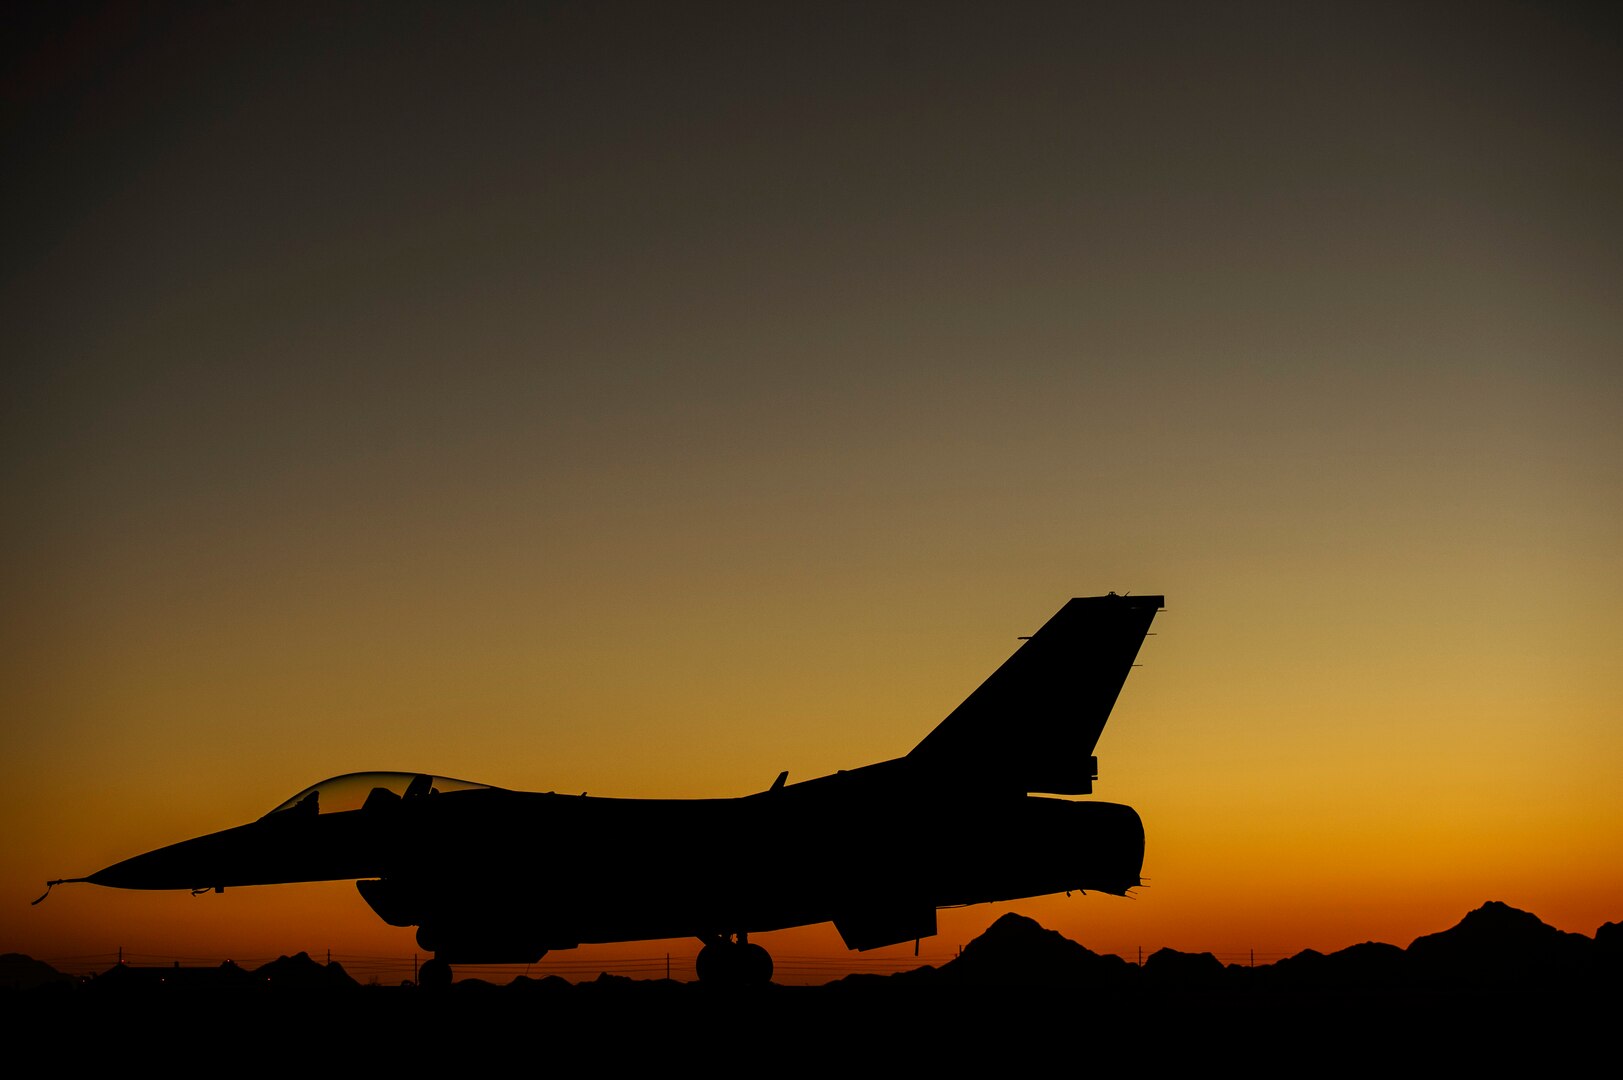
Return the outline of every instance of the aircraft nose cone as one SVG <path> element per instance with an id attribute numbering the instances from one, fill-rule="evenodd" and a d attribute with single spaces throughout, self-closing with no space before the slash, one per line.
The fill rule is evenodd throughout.
<path id="1" fill-rule="evenodd" d="M 86 879 L 89 883 L 118 888 L 151 890 L 162 889 L 206 889 L 237 883 L 231 879 L 241 875 L 232 872 L 234 864 L 240 862 L 240 846 L 226 841 L 226 833 L 216 833 L 170 845 L 121 861 L 96 872 Z"/>
<path id="2" fill-rule="evenodd" d="M 358 812 L 307 818 L 270 818 L 166 846 L 106 867 L 84 879 L 92 883 L 112 887 L 145 890 L 178 889 L 202 890 L 246 885 L 348 879 L 380 875 L 386 846 L 378 829 Z"/>

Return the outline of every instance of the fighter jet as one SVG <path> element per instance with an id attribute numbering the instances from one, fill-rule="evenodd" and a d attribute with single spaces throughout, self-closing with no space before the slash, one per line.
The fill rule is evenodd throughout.
<path id="1" fill-rule="evenodd" d="M 452 963 L 536 963 L 546 952 L 592 943 L 695 937 L 704 942 L 696 966 L 701 982 L 737 985 L 770 982 L 772 957 L 748 935 L 831 920 L 849 949 L 866 950 L 935 935 L 937 909 L 1076 890 L 1123 894 L 1140 883 L 1145 834 L 1138 814 L 1126 805 L 1042 796 L 1091 794 L 1098 767 L 1093 750 L 1164 597 L 1114 595 L 1071 599 L 909 753 L 898 758 L 790 785 L 784 772 L 765 791 L 734 799 L 646 800 L 518 791 L 427 774 L 403 772 L 352 773 L 324 781 L 294 795 L 259 820 L 150 851 L 80 878 L 58 879 L 128 889 L 214 891 L 245 885 L 354 879 L 364 900 L 390 925 L 417 928 L 417 943 L 435 956 L 420 969 L 420 985 L 449 985 Z"/>

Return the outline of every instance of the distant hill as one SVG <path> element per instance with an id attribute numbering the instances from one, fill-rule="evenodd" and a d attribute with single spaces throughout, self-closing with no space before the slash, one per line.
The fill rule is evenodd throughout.
<path id="1" fill-rule="evenodd" d="M 72 984 L 72 977 L 58 971 L 48 964 L 19 953 L 0 954 L 0 988 L 16 990 L 30 990 L 44 986 Z"/>
<path id="2" fill-rule="evenodd" d="M 1496 986 L 1553 983 L 1594 977 L 1602 960 L 1595 939 L 1553 928 L 1532 914 L 1492 900 L 1468 914 L 1453 928 L 1415 939 L 1406 951 L 1412 972 L 1430 981 L 1448 982 L 1462 980 Z"/>
<path id="3" fill-rule="evenodd" d="M 1578 991 L 1623 983 L 1623 927 L 1609 922 L 1592 938 L 1555 929 L 1531 914 L 1492 900 L 1468 914 L 1452 928 L 1418 938 L 1406 949 L 1387 943 L 1365 942 L 1328 954 L 1309 949 L 1273 964 L 1224 966 L 1211 954 L 1159 949 L 1140 967 L 1113 955 L 1099 955 L 1022 915 L 1005 914 L 965 947 L 959 957 L 939 968 L 839 980 L 843 983 L 926 982 L 944 985 L 1193 993 L 1256 992 L 1283 994 L 1302 992 L 1445 991 L 1475 993 Z"/>

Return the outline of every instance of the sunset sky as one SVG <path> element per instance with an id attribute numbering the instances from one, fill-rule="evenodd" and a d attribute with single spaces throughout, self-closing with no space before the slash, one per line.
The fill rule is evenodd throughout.
<path id="1" fill-rule="evenodd" d="M 1168 598 L 1099 746 L 1098 798 L 1134 805 L 1147 826 L 1146 885 L 1131 898 L 1063 896 L 941 913 L 940 956 L 1015 909 L 1096 949 L 1281 953 L 1413 940 L 1496 898 L 1584 934 L 1623 911 L 1623 34 L 1584 7 L 1553 4 L 425 5 L 209 5 L 165 15 L 8 5 L 0 121 L 0 309 L 5 367 L 0 484 L 0 949 L 54 959 L 114 952 L 219 959 L 300 951 L 410 956 L 413 932 L 384 926 L 347 883 L 179 895 L 64 886 L 33 908 L 44 882 L 259 816 L 310 782 L 357 769 L 424 770 L 513 788 L 641 797 L 734 796 L 904 754 L 1070 596 L 1129 591 Z M 759 939 L 779 955 L 846 955 L 828 925 Z M 556 954 L 567 961 L 697 950 L 685 940 Z"/>

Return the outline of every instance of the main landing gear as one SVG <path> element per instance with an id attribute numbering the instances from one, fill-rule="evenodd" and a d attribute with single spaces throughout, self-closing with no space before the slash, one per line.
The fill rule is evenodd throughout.
<path id="1" fill-rule="evenodd" d="M 417 985 L 420 989 L 439 991 L 449 990 L 452 982 L 452 971 L 449 963 L 436 957 L 422 962 L 418 971 Z"/>
<path id="2" fill-rule="evenodd" d="M 773 961 L 765 947 L 747 942 L 747 933 L 739 932 L 735 940 L 725 935 L 704 939 L 706 943 L 696 958 L 696 972 L 701 983 L 707 986 L 730 987 L 754 987 L 769 984 L 773 973 Z"/>

